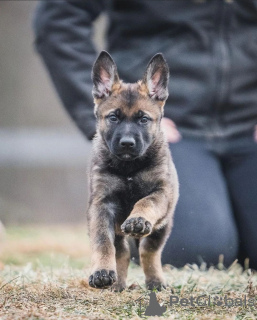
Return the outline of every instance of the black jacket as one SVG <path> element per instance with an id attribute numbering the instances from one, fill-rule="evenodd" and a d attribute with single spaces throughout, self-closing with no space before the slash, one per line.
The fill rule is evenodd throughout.
<path id="1" fill-rule="evenodd" d="M 121 80 L 133 82 L 141 78 L 148 61 L 157 52 L 163 53 L 170 67 L 170 95 L 165 108 L 165 116 L 171 118 L 176 124 L 182 135 L 210 137 L 227 137 L 250 134 L 257 123 L 257 0 L 106 0 L 77 0 L 49 1 L 40 2 L 35 16 L 34 23 L 36 38 L 36 46 L 48 69 L 58 92 L 66 108 L 77 124 L 89 139 L 93 137 L 95 130 L 95 122 L 93 111 L 91 69 L 96 56 L 96 51 L 91 40 L 92 24 L 99 14 L 106 10 L 109 16 L 108 41 L 108 50 L 116 61 Z"/>

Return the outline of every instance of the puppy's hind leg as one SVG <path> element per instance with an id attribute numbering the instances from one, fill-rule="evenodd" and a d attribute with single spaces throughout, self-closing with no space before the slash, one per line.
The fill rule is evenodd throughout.
<path id="1" fill-rule="evenodd" d="M 140 256 L 140 261 L 143 268 L 145 274 L 145 278 L 147 289 L 152 290 L 155 288 L 160 291 L 161 289 L 166 287 L 166 283 L 162 269 L 161 258 L 162 251 L 166 241 L 170 233 L 170 227 L 167 225 L 162 228 L 158 230 L 153 231 L 149 236 L 141 239 L 139 248 Z"/>
<path id="2" fill-rule="evenodd" d="M 113 284 L 112 289 L 119 292 L 123 291 L 126 287 L 126 281 L 129 263 L 130 261 L 130 254 L 129 245 L 127 240 L 125 236 L 116 235 L 115 238 L 114 244 L 116 249 L 116 261 L 118 278 L 117 282 Z"/>

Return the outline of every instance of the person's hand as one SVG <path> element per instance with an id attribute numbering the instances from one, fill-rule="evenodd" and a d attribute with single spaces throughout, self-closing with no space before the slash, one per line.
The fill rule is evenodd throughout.
<path id="1" fill-rule="evenodd" d="M 181 136 L 179 132 L 176 127 L 175 123 L 171 120 L 168 118 L 163 118 L 161 121 L 161 126 L 164 133 L 166 137 L 168 142 L 171 143 L 175 143 L 181 140 Z"/>

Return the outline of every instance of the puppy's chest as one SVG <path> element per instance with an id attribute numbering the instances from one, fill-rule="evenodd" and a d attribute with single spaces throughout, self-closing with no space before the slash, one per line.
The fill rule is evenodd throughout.
<path id="1" fill-rule="evenodd" d="M 122 187 L 119 191 L 116 198 L 118 211 L 117 209 L 116 214 L 116 220 L 118 224 L 122 224 L 129 215 L 133 209 L 134 205 L 141 199 L 149 195 L 153 190 L 153 184 L 137 178 L 131 176 L 127 176 L 122 178 Z"/>
<path id="2" fill-rule="evenodd" d="M 129 176 L 125 177 L 124 177 L 123 181 L 124 185 L 124 190 L 126 194 L 128 201 L 134 203 L 143 198 L 147 196 L 153 191 L 154 187 L 154 183 L 149 181 L 144 181 L 144 180 L 137 177 Z"/>

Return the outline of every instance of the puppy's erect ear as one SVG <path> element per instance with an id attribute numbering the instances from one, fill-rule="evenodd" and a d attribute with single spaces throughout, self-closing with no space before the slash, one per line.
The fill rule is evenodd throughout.
<path id="1" fill-rule="evenodd" d="M 147 67 L 146 71 L 144 75 L 143 82 L 146 86 L 148 90 L 149 96 L 153 99 L 161 101 L 165 101 L 168 97 L 168 89 L 169 73 L 169 69 L 166 61 L 161 53 L 158 53 L 151 59 Z"/>
<path id="2" fill-rule="evenodd" d="M 93 68 L 92 72 L 93 88 L 93 97 L 97 99 L 102 99 L 106 97 L 110 96 L 112 89 L 113 84 L 119 81 L 119 77 L 117 72 L 117 68 L 111 56 L 106 51 L 102 51 L 95 62 Z"/>

